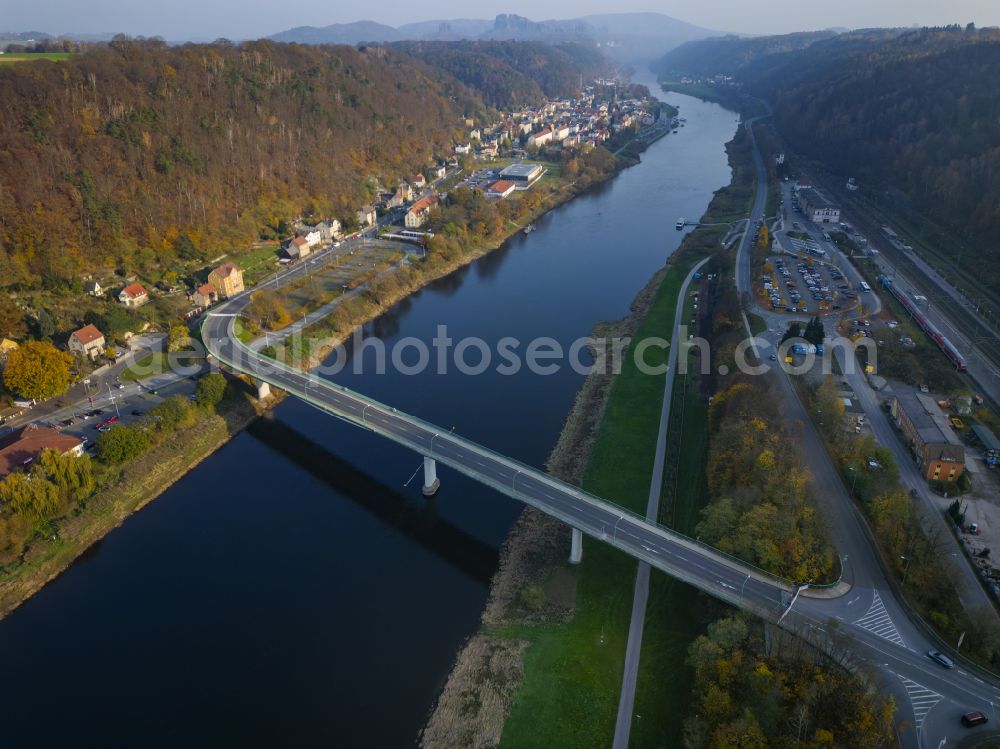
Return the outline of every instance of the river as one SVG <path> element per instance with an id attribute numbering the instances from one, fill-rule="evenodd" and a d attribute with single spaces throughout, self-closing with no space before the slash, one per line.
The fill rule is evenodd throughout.
<path id="1" fill-rule="evenodd" d="M 522 507 L 511 500 L 443 468 L 440 493 L 428 503 L 420 494 L 420 477 L 405 485 L 420 463 L 417 456 L 291 399 L 208 458 L 0 624 L 0 743 L 7 748 L 47 745 L 172 747 L 177 745 L 394 747 L 412 745 L 463 641 L 476 630 L 500 546 Z M 736 131 L 735 115 L 713 104 L 670 93 L 663 98 L 680 107 L 688 125 L 651 146 L 638 165 L 541 218 L 534 234 L 514 236 L 504 247 L 405 300 L 365 329 L 390 344 L 408 335 L 430 340 L 441 323 L 453 339 L 475 334 L 492 345 L 506 335 L 523 341 L 547 335 L 567 345 L 601 321 L 627 315 L 629 303 L 680 242 L 675 219 L 700 217 L 715 190 L 730 180 L 724 145 Z M 337 376 L 339 382 L 531 464 L 544 465 L 583 377 L 564 366 L 557 375 L 446 374 Z"/>

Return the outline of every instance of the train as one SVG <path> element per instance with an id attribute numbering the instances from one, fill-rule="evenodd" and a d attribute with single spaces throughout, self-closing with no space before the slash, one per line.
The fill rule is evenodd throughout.
<path id="1" fill-rule="evenodd" d="M 895 286 L 891 279 L 883 275 L 878 278 L 882 286 L 886 289 L 900 302 L 916 323 L 935 343 L 952 363 L 958 371 L 962 372 L 966 371 L 967 365 L 965 358 L 951 341 L 939 331 L 937 327 L 930 321 L 909 296 Z"/>

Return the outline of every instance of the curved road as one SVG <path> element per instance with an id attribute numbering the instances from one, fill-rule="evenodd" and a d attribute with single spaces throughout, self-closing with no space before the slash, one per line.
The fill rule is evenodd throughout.
<path id="1" fill-rule="evenodd" d="M 830 534 L 842 560 L 843 582 L 851 586 L 848 594 L 829 599 L 803 598 L 783 624 L 855 667 L 866 665 L 879 674 L 883 685 L 895 695 L 901 745 L 934 749 L 953 746 L 970 735 L 987 737 L 1000 735 L 996 729 L 1000 692 L 995 679 L 961 664 L 948 671 L 927 657 L 926 652 L 941 646 L 911 618 L 906 604 L 898 599 L 894 588 L 887 579 L 865 523 L 832 462 L 811 419 L 788 376 L 779 365 L 769 375 L 783 397 L 786 423 L 801 423 L 801 448 L 814 479 L 813 483 L 818 502 L 823 507 Z M 750 128 L 757 179 L 757 190 L 747 230 L 739 246 L 736 264 L 737 289 L 752 296 L 750 282 L 750 247 L 753 239 L 750 227 L 763 218 L 767 187 L 767 170 Z M 960 715 L 971 710 L 982 710 L 993 724 L 970 731 L 959 724 Z M 782 332 L 777 328 L 763 338 L 775 346 Z M 782 319 L 758 308 L 763 317 L 773 323 Z"/>
<path id="2" fill-rule="evenodd" d="M 897 700 L 902 745 L 941 748 L 970 733 L 959 726 L 958 717 L 970 709 L 981 709 L 997 724 L 995 705 L 1000 703 L 1000 691 L 991 680 L 962 667 L 946 671 L 925 656 L 936 645 L 910 620 L 885 577 L 862 521 L 786 375 L 775 377 L 786 393 L 787 419 L 802 423 L 802 441 L 844 570 L 844 581 L 834 592 L 808 591 L 772 576 L 561 481 L 446 430 L 319 377 L 269 359 L 242 343 L 234 333 L 235 319 L 250 300 L 248 291 L 207 314 L 201 330 L 208 352 L 220 362 L 289 393 L 334 416 L 377 433 L 536 508 L 730 604 L 779 624 L 855 667 L 874 669 Z M 766 173 L 761 155 L 753 142 L 758 187 L 748 227 L 737 255 L 737 282 L 739 290 L 748 292 L 750 227 L 763 216 L 766 194 Z M 267 281 L 276 285 L 299 278 L 338 254 L 330 250 Z M 986 727 L 974 730 L 985 737 L 995 733 Z M 339 252 L 349 251 L 354 244 L 348 242 Z"/>

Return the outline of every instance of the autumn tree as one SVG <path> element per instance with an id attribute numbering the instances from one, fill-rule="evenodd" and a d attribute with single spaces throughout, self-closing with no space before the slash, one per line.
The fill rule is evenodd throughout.
<path id="1" fill-rule="evenodd" d="M 97 439 L 96 445 L 97 455 L 101 462 L 111 465 L 116 465 L 124 463 L 139 456 L 149 448 L 150 444 L 149 436 L 141 425 L 115 425 L 108 431 L 101 434 Z"/>
<path id="2" fill-rule="evenodd" d="M 0 504 L 18 514 L 35 521 L 42 521 L 50 519 L 59 513 L 62 507 L 59 491 L 55 484 L 45 480 L 35 480 L 22 473 L 11 473 L 0 484 Z"/>
<path id="3" fill-rule="evenodd" d="M 0 337 L 20 338 L 26 334 L 27 330 L 27 325 L 25 324 L 23 312 L 9 295 L 0 293 Z"/>
<path id="4" fill-rule="evenodd" d="M 168 335 L 168 351 L 173 352 L 181 350 L 191 341 L 188 329 L 183 325 L 174 325 L 169 328 Z"/>
<path id="5" fill-rule="evenodd" d="M 68 389 L 73 358 L 67 353 L 57 349 L 49 343 L 41 341 L 28 341 L 8 354 L 3 374 L 4 385 L 9 390 L 25 398 L 41 400 L 63 394 Z"/>
<path id="6" fill-rule="evenodd" d="M 228 387 L 226 379 L 221 373 L 213 372 L 201 378 L 196 385 L 195 396 L 196 403 L 200 406 L 206 409 L 211 410 L 215 409 L 225 396 Z"/>
<path id="7" fill-rule="evenodd" d="M 245 316 L 252 330 L 256 331 L 265 330 L 276 330 L 289 324 L 291 318 L 279 296 L 272 290 L 263 290 L 252 293 L 251 300 L 245 309 Z"/>

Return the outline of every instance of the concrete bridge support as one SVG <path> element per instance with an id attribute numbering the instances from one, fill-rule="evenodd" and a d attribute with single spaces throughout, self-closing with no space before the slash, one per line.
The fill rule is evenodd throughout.
<path id="1" fill-rule="evenodd" d="M 582 531 L 576 528 L 572 528 L 571 545 L 571 550 L 569 560 L 571 564 L 580 564 L 582 560 L 582 551 L 583 535 Z"/>
<path id="2" fill-rule="evenodd" d="M 424 479 L 422 493 L 427 497 L 433 496 L 438 490 L 440 486 L 440 481 L 436 474 L 436 461 L 428 457 L 423 457 Z"/>
<path id="3" fill-rule="evenodd" d="M 270 384 L 264 381 L 257 381 L 257 394 L 258 400 L 264 400 L 271 396 Z"/>

